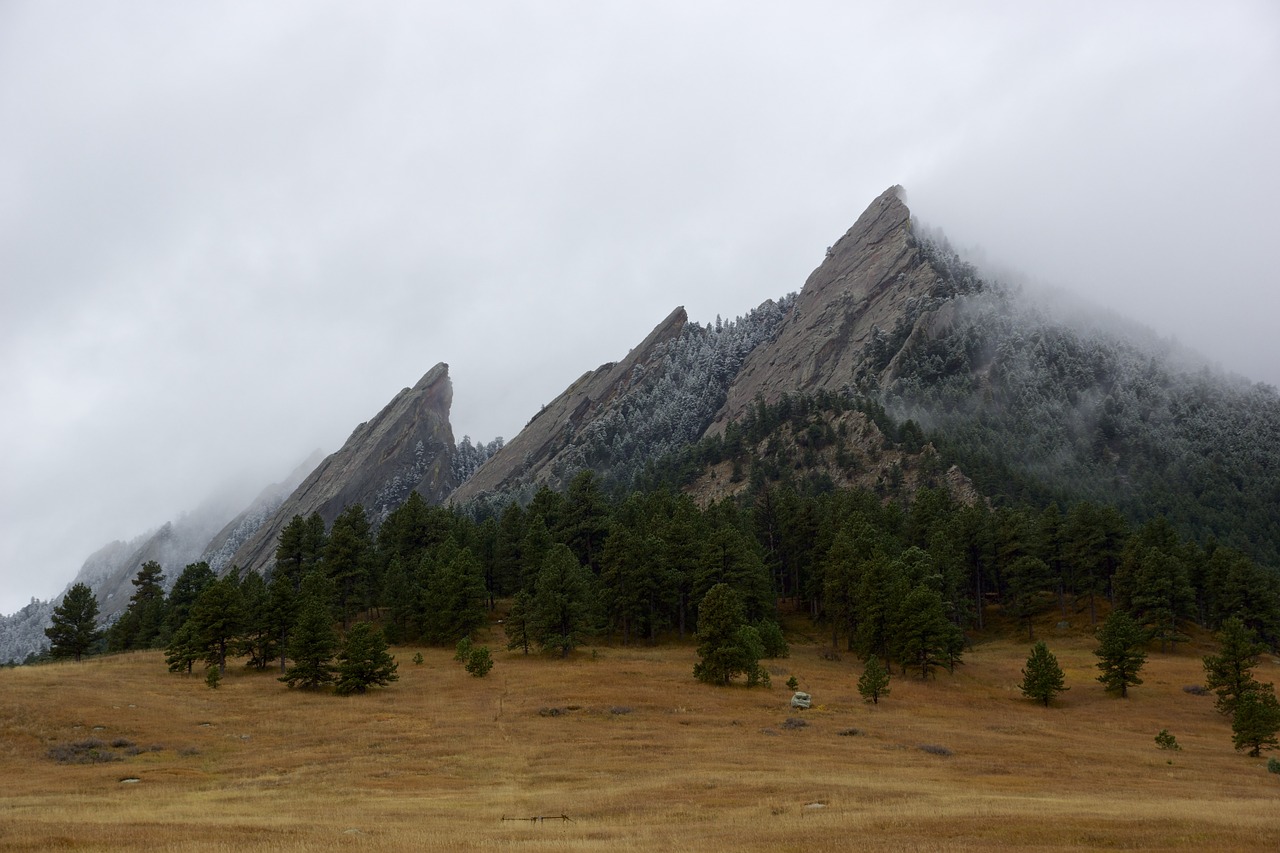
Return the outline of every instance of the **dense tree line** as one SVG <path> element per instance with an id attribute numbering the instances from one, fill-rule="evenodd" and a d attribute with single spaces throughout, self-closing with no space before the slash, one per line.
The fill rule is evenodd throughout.
<path id="1" fill-rule="evenodd" d="M 624 644 L 697 634 L 706 595 L 719 584 L 731 591 L 742 622 L 763 637 L 775 631 L 778 606 L 802 610 L 828 631 L 833 644 L 925 677 L 963 658 L 966 631 L 983 628 L 996 611 L 1033 637 L 1036 617 L 1051 611 L 1096 622 L 1102 598 L 1132 619 L 1144 636 L 1166 647 L 1181 641 L 1191 623 L 1215 629 L 1233 617 L 1271 648 L 1280 643 L 1280 587 L 1276 574 L 1226 546 L 1184 540 L 1163 517 L 1134 528 L 1112 507 L 1085 502 L 1041 508 L 958 504 L 945 490 L 922 488 L 910 502 L 887 500 L 873 491 L 839 490 L 799 493 L 790 484 L 764 482 L 743 501 L 725 500 L 701 508 L 687 494 L 659 489 L 610 500 L 595 475 L 584 471 L 563 494 L 542 489 L 526 507 L 512 502 L 500 513 L 478 518 L 453 508 L 428 506 L 416 493 L 375 528 L 358 505 L 347 508 L 327 530 L 319 517 L 295 517 L 281 534 L 271 574 L 216 577 L 206 564 L 188 565 L 165 597 L 160 566 L 147 564 L 140 569 L 129 608 L 109 632 L 111 648 L 165 647 L 176 670 L 200 661 L 221 667 L 238 656 L 250 667 L 287 669 L 300 626 L 381 623 L 389 641 L 451 645 L 480 628 L 499 598 L 511 601 L 507 630 L 513 647 L 568 654 L 590 636 L 605 634 Z"/>

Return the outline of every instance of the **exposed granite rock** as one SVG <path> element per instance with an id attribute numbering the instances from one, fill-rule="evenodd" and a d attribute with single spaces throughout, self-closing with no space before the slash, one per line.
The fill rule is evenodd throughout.
<path id="1" fill-rule="evenodd" d="M 431 368 L 414 387 L 401 390 L 375 418 L 358 426 L 341 449 L 327 457 L 232 557 L 228 565 L 262 573 L 273 561 L 279 534 L 294 515 L 319 514 L 328 526 L 350 504 L 361 503 L 375 524 L 403 502 L 414 489 L 430 504 L 440 503 L 455 487 L 452 463 L 454 441 L 449 416 L 452 399 L 452 388 L 446 363 Z"/>
<path id="2" fill-rule="evenodd" d="M 912 233 L 910 212 L 902 199 L 902 187 L 894 186 L 879 196 L 840 240 L 829 249 L 825 261 L 808 277 L 795 306 L 772 342 L 758 347 L 746 360 L 707 434 L 719 434 L 729 421 L 741 418 L 758 395 L 773 403 L 784 393 L 812 393 L 820 390 L 839 391 L 853 386 L 863 362 L 863 351 L 876 329 L 891 329 L 907 311 L 910 300 L 925 298 L 941 277 L 923 257 Z"/>
<path id="3" fill-rule="evenodd" d="M 678 307 L 621 361 L 604 365 L 583 375 L 536 415 L 514 439 L 499 450 L 448 498 L 451 502 L 462 504 L 486 494 L 519 487 L 532 491 L 545 483 L 556 489 L 564 485 L 565 475 L 572 476 L 580 466 L 568 463 L 567 456 L 572 453 L 571 440 L 602 411 L 631 388 L 637 377 L 661 358 L 662 345 L 678 336 L 688 322 L 684 307 Z"/>

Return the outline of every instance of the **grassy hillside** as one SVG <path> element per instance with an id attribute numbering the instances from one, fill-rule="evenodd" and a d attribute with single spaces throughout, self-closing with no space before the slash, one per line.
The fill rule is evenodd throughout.
<path id="1" fill-rule="evenodd" d="M 692 680 L 692 646 L 604 647 L 563 661 L 499 651 L 490 677 L 472 679 L 441 649 L 423 649 L 424 665 L 409 662 L 418 648 L 398 648 L 401 680 L 382 692 L 350 698 L 288 691 L 272 677 L 234 670 L 214 692 L 197 676 L 167 675 L 159 652 L 141 652 L 63 664 L 0 670 L 0 848 L 7 850 L 228 850 L 249 847 L 276 850 L 773 850 L 1069 848 L 1087 847 L 1273 849 L 1280 778 L 1231 749 L 1229 723 L 1213 711 L 1211 698 L 1187 695 L 1182 686 L 1201 682 L 1200 640 L 1172 655 L 1153 655 L 1130 700 L 1111 699 L 1094 680 L 1093 639 L 1044 624 L 1042 632 L 1065 669 L 1070 690 L 1049 710 L 1023 699 L 1016 688 L 1028 647 L 1006 639 L 978 643 L 956 674 L 925 682 L 895 676 L 891 695 L 876 708 L 861 703 L 854 687 L 861 664 L 823 659 L 824 646 L 793 636 L 792 657 L 772 662 L 773 689 L 713 688 Z M 120 762 L 76 765 L 53 761 L 48 751 L 91 737 L 135 745 Z M 813 710 L 791 711 L 784 682 L 793 673 L 815 700 Z M 1152 738 L 1163 727 L 1175 734 L 1184 751 L 1159 751 Z M 1280 665 L 1268 656 L 1257 673 L 1264 680 L 1280 680 Z M 503 820 L 566 814 L 572 822 Z"/>

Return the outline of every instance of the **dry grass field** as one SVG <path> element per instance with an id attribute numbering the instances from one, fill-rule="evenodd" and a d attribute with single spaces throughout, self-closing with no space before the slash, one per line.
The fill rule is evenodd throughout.
<path id="1" fill-rule="evenodd" d="M 170 675 L 157 652 L 0 671 L 0 849 L 9 850 L 592 850 L 946 850 L 1119 848 L 1268 851 L 1280 848 L 1280 778 L 1231 748 L 1229 723 L 1213 711 L 1211 698 L 1187 695 L 1182 686 L 1201 682 L 1201 640 L 1173 655 L 1151 654 L 1142 685 L 1126 701 L 1108 697 L 1094 679 L 1093 641 L 1083 631 L 1056 637 L 1049 622 L 1042 634 L 1059 658 L 1071 689 L 1049 710 L 1029 702 L 1016 689 L 1029 644 L 1002 639 L 976 643 L 959 672 L 927 682 L 895 675 L 891 695 L 874 708 L 859 700 L 853 655 L 826 661 L 818 641 L 793 636 L 792 657 L 772 662 L 773 688 L 712 688 L 694 682 L 692 646 L 599 647 L 566 661 L 498 651 L 488 678 L 470 678 L 446 650 L 422 649 L 424 665 L 410 663 L 417 648 L 397 648 L 401 680 L 385 690 L 349 698 L 289 691 L 270 674 L 233 670 L 215 692 L 198 676 Z M 92 737 L 136 754 L 111 763 L 59 764 L 48 751 Z M 812 710 L 792 712 L 784 682 L 793 673 L 815 700 Z M 1152 738 L 1164 727 L 1177 736 L 1183 751 L 1159 751 Z M 1280 666 L 1267 657 L 1258 675 L 1280 681 Z M 569 820 L 503 820 L 565 814 Z"/>

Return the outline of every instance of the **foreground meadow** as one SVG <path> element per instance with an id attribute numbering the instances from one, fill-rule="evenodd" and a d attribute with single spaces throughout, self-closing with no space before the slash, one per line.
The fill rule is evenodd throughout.
<path id="1" fill-rule="evenodd" d="M 695 652 L 690 645 L 586 649 L 567 661 L 498 651 L 489 677 L 471 678 L 444 649 L 398 648 L 401 681 L 369 695 L 343 698 L 288 690 L 270 674 L 232 670 L 216 692 L 196 676 L 168 675 L 158 651 L 0 671 L 0 849 L 11 850 L 569 850 L 945 850 L 1118 848 L 1275 850 L 1280 838 L 1280 778 L 1231 749 L 1230 725 L 1212 709 L 1212 700 L 1182 691 L 1201 680 L 1202 642 L 1151 659 L 1128 701 L 1108 697 L 1094 680 L 1093 640 L 1082 633 L 1057 637 L 1045 631 L 1072 688 L 1049 709 L 1027 702 L 1016 689 L 1028 644 L 1003 639 L 977 643 L 957 673 L 926 682 L 895 675 L 891 695 L 874 708 L 859 700 L 853 655 L 827 661 L 818 642 L 793 637 L 791 658 L 771 662 L 773 688 L 712 688 L 691 679 Z M 122 744 L 120 762 L 59 764 L 49 750 L 92 737 Z M 808 712 L 791 711 L 784 682 L 793 673 L 816 702 Z M 1152 738 L 1163 727 L 1178 737 L 1180 752 L 1158 750 Z M 1280 666 L 1267 656 L 1256 675 L 1280 681 Z"/>

